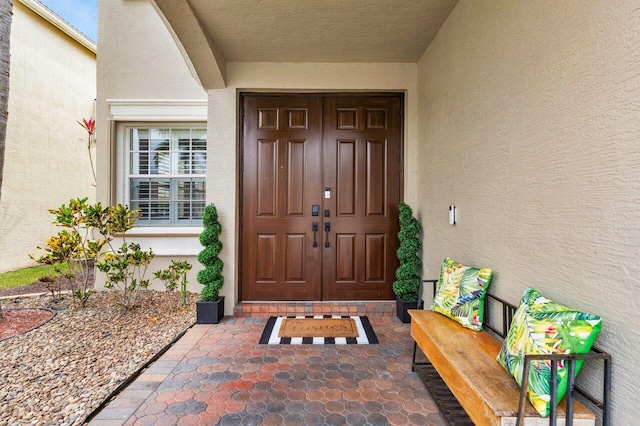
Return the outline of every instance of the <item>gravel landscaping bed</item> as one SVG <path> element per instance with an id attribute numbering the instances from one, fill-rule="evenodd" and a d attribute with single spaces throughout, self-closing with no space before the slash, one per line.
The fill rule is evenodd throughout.
<path id="1" fill-rule="evenodd" d="M 70 305 L 68 309 L 58 311 L 50 321 L 31 331 L 0 341 L 0 426 L 17 425 L 79 425 L 117 387 L 172 340 L 195 322 L 195 305 L 198 295 L 189 293 L 188 308 L 169 310 L 169 296 L 176 306 L 177 295 L 154 291 L 142 291 L 137 309 L 127 312 L 115 304 L 111 292 L 101 292 L 91 295 L 86 308 L 82 309 Z M 50 295 L 19 299 L 20 303 L 2 300 L 3 309 L 54 307 Z"/>

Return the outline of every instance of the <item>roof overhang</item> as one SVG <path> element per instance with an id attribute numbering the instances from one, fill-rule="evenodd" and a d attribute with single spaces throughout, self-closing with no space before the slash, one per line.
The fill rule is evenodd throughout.
<path id="1" fill-rule="evenodd" d="M 387 0 L 232 0 L 152 0 L 205 89 L 225 87 L 226 62 L 263 62 L 416 63 L 431 42 L 458 0 L 421 0 L 417 1 Z"/>

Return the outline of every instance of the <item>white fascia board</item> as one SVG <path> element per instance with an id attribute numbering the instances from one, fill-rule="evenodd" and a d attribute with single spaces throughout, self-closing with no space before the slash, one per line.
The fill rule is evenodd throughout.
<path id="1" fill-rule="evenodd" d="M 183 100 L 169 99 L 107 99 L 106 102 L 109 107 L 109 112 L 113 120 L 122 121 L 143 121 L 164 120 L 187 121 L 207 121 L 207 112 L 208 106 L 206 99 L 199 100 L 187 99 Z"/>
<path id="2" fill-rule="evenodd" d="M 97 54 L 97 47 L 95 42 L 94 42 L 81 32 L 53 12 L 37 0 L 17 0 L 47 21 L 93 53 Z"/>

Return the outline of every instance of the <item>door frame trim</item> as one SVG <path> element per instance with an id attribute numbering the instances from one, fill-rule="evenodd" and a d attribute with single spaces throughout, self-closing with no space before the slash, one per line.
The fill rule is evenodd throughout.
<path id="1" fill-rule="evenodd" d="M 400 201 L 404 201 L 404 182 L 405 160 L 404 155 L 406 107 L 406 91 L 402 90 L 396 91 L 365 91 L 361 92 L 355 91 L 329 91 L 325 90 L 315 91 L 281 91 L 237 90 L 237 128 L 236 153 L 237 157 L 236 172 L 236 209 L 237 224 L 236 229 L 236 255 L 237 299 L 238 303 L 244 302 L 242 297 L 243 277 L 242 271 L 243 265 L 243 233 L 244 229 L 243 206 L 243 197 L 244 137 L 244 99 L 249 96 L 268 97 L 308 97 L 315 96 L 323 98 L 328 97 L 397 97 L 400 101 L 399 140 L 400 180 L 399 197 Z"/>

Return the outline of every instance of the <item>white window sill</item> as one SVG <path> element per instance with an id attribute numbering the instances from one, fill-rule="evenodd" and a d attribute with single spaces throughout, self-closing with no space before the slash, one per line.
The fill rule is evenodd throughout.
<path id="1" fill-rule="evenodd" d="M 154 254 L 159 257 L 194 257 L 198 255 L 201 250 L 193 249 L 153 249 Z"/>
<path id="2" fill-rule="evenodd" d="M 204 228 L 201 226 L 199 227 L 135 227 L 124 234 L 125 236 L 142 237 L 173 237 L 171 236 L 180 237 L 189 237 L 193 236 L 196 237 L 200 235 Z"/>

